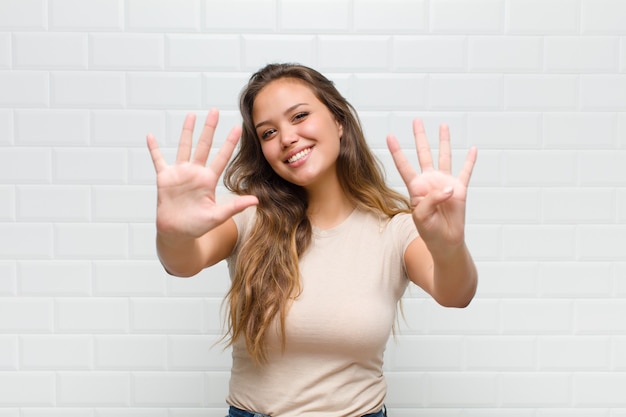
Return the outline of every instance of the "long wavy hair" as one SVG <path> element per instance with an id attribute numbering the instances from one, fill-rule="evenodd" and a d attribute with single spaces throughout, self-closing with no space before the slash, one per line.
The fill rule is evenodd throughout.
<path id="1" fill-rule="evenodd" d="M 299 259 L 311 242 L 312 226 L 307 216 L 308 198 L 306 190 L 285 180 L 275 173 L 263 155 L 260 142 L 255 129 L 252 114 L 255 99 L 262 89 L 275 80 L 289 78 L 304 83 L 327 108 L 343 128 L 339 154 L 336 166 L 339 182 L 348 199 L 358 208 L 375 212 L 383 218 L 388 219 L 401 212 L 410 212 L 410 205 L 406 197 L 386 185 L 382 167 L 367 145 L 357 114 L 351 104 L 338 92 L 333 83 L 317 71 L 298 64 L 270 64 L 253 74 L 240 95 L 240 109 L 243 120 L 243 130 L 238 151 L 225 171 L 224 185 L 235 194 L 250 194 L 258 197 L 259 203 L 256 209 L 256 220 L 246 240 L 242 242 L 237 258 L 232 284 L 227 296 L 229 314 L 227 324 L 230 345 L 239 337 L 244 337 L 248 352 L 258 365 L 267 361 L 265 338 L 275 328 L 277 318 L 283 350 L 286 342 L 285 320 L 290 304 L 301 293 Z"/>

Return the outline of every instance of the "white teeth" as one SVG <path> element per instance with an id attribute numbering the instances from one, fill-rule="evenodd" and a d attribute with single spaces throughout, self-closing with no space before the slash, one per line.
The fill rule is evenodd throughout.
<path id="1" fill-rule="evenodd" d="M 310 153 L 311 149 L 312 148 L 308 148 L 304 150 L 303 150 L 289 158 L 287 161 L 289 163 L 293 163 L 297 161 L 306 155 Z"/>

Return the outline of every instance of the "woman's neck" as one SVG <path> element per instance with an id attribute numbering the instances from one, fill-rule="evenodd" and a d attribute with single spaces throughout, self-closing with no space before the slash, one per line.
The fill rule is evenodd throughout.
<path id="1" fill-rule="evenodd" d="M 308 216 L 312 225 L 321 229 L 329 229 L 343 222 L 354 210 L 355 206 L 348 198 L 338 182 L 324 185 L 326 186 L 307 190 L 309 195 L 309 205 L 307 211 Z"/>

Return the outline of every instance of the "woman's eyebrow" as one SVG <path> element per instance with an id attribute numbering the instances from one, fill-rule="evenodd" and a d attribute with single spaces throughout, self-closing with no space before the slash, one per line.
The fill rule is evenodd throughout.
<path id="1" fill-rule="evenodd" d="M 298 107 L 303 105 L 307 105 L 309 103 L 299 103 L 295 104 L 286 109 L 283 114 L 285 115 L 296 109 Z M 268 124 L 269 122 L 268 120 L 257 123 L 255 126 L 255 129 L 265 124 Z"/>

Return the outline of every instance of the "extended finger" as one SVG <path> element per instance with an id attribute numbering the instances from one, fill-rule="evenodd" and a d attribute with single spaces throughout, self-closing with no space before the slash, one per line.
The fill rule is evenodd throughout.
<path id="1" fill-rule="evenodd" d="M 220 176 L 228 162 L 238 142 L 241 135 L 241 126 L 236 126 L 231 129 L 225 142 L 219 150 L 217 154 L 210 164 L 210 168 Z"/>
<path id="2" fill-rule="evenodd" d="M 219 119 L 219 112 L 215 109 L 211 109 L 208 113 L 193 156 L 193 162 L 200 164 L 205 165 L 212 145 L 214 135 Z"/>
<path id="3" fill-rule="evenodd" d="M 439 158 L 438 169 L 443 172 L 449 174 L 451 173 L 451 150 L 449 129 L 447 125 L 442 124 L 439 129 Z"/>
<path id="4" fill-rule="evenodd" d="M 387 145 L 392 156 L 394 163 L 404 182 L 408 185 L 417 175 L 417 174 L 408 160 L 402 151 L 398 142 L 394 135 L 387 135 Z"/>
<path id="5" fill-rule="evenodd" d="M 473 170 L 477 157 L 477 147 L 471 147 L 469 151 L 463 166 L 459 175 L 459 180 L 466 188 L 469 184 L 470 180 Z"/>
<path id="6" fill-rule="evenodd" d="M 191 154 L 192 146 L 192 139 L 195 122 L 195 114 L 189 113 L 186 117 L 183 126 L 179 143 L 178 150 L 176 158 L 176 162 L 179 163 L 188 162 L 190 158 Z"/>
<path id="7" fill-rule="evenodd" d="M 155 138 L 152 134 L 147 134 L 147 144 L 151 157 L 155 170 L 158 173 L 167 166 L 167 165 L 163 158 Z"/>
<path id="8" fill-rule="evenodd" d="M 433 164 L 431 152 L 430 147 L 425 131 L 422 120 L 416 117 L 413 122 L 413 131 L 415 139 L 416 146 L 418 159 L 422 172 L 433 169 Z"/>
<path id="9" fill-rule="evenodd" d="M 225 204 L 221 205 L 215 207 L 214 219 L 215 219 L 217 223 L 222 223 L 236 214 L 253 205 L 257 205 L 259 202 L 257 196 L 248 195 L 244 195 L 238 197 L 231 201 Z"/>

